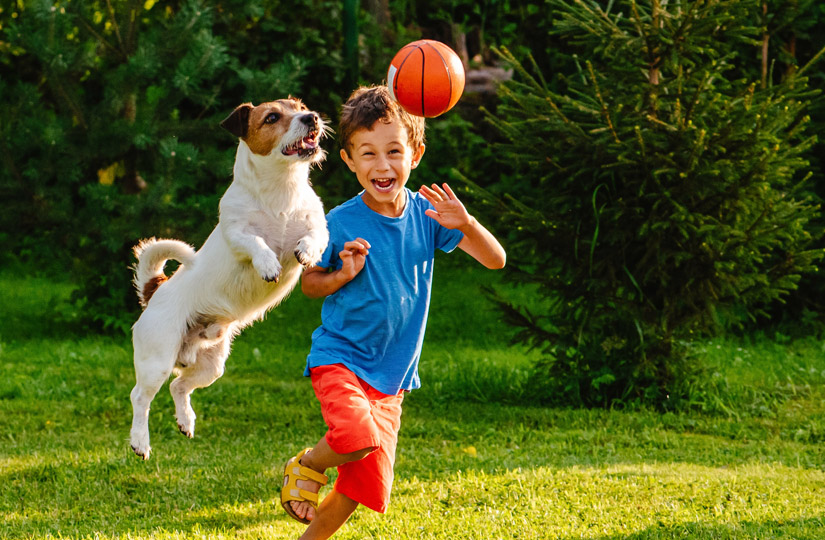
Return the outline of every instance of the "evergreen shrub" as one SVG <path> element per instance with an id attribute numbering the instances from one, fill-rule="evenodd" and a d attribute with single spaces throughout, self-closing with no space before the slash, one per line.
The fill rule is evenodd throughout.
<path id="1" fill-rule="evenodd" d="M 549 2 L 557 17 L 554 32 L 570 44 L 570 56 L 581 68 L 572 75 L 557 74 L 550 82 L 541 71 L 503 50 L 502 57 L 516 69 L 517 77 L 500 88 L 501 104 L 488 117 L 504 139 L 494 152 L 508 172 L 497 185 L 470 188 L 484 199 L 508 250 L 509 275 L 536 295 L 529 303 L 497 296 L 509 322 L 520 329 L 519 339 L 544 351 L 534 385 L 546 401 L 573 405 L 652 404 L 664 408 L 684 404 L 702 369 L 688 353 L 684 341 L 753 315 L 794 288 L 802 274 L 814 272 L 822 254 L 806 227 L 819 208 L 800 193 L 809 175 L 804 153 L 816 139 L 806 131 L 806 108 L 814 94 L 807 86 L 806 67 L 779 84 L 762 89 L 755 81 L 738 76 L 732 66 L 750 59 L 735 56 L 736 47 L 758 46 L 750 5 L 735 1 L 701 2 L 616 1 L 604 8 L 594 2 L 554 0 Z"/>

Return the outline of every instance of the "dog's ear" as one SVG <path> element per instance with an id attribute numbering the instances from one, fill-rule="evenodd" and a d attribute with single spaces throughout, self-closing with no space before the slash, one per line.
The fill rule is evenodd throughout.
<path id="1" fill-rule="evenodd" d="M 248 103 L 239 106 L 225 119 L 219 125 L 237 137 L 242 138 L 246 137 L 248 130 L 249 114 L 253 106 Z"/>

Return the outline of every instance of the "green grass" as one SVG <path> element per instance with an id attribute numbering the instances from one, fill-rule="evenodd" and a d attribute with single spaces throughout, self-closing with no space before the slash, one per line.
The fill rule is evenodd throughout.
<path id="1" fill-rule="evenodd" d="M 756 338 L 707 340 L 690 345 L 711 368 L 719 402 L 705 407 L 717 413 L 553 409 L 530 406 L 523 394 L 534 353 L 507 344 L 509 336 L 479 293 L 479 283 L 498 276 L 481 270 L 469 271 L 459 262 L 440 263 L 421 371 L 424 387 L 406 397 L 400 437 L 393 500 L 385 516 L 361 508 L 335 538 L 348 539 L 536 539 L 825 539 L 825 355 L 820 341 Z M 68 286 L 17 274 L 0 273 L 0 532 L 0 538 L 295 539 L 304 528 L 286 517 L 278 504 L 280 473 L 284 460 L 322 435 L 325 429 L 309 382 L 301 376 L 311 332 L 319 322 L 320 303 L 296 295 L 237 339 L 224 378 L 192 395 L 198 421 L 193 441 L 177 433 L 171 399 L 165 387 L 153 403 L 150 421 L 154 453 L 148 462 L 138 460 L 127 445 L 131 410 L 128 396 L 133 380 L 129 339 L 86 335 L 60 326 L 53 314 L 59 299 L 70 293 Z"/>

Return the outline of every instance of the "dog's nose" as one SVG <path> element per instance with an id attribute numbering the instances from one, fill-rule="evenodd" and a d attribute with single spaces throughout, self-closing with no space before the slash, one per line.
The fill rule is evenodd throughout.
<path id="1" fill-rule="evenodd" d="M 319 116 L 315 113 L 304 114 L 300 119 L 300 121 L 309 127 L 313 128 L 317 128 L 319 121 Z"/>

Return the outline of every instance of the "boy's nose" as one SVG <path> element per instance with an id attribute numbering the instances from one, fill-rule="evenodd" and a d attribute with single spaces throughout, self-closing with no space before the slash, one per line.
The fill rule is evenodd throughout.
<path id="1" fill-rule="evenodd" d="M 376 164 L 376 169 L 381 171 L 388 170 L 389 170 L 389 163 L 388 159 L 384 156 L 380 155 Z"/>

